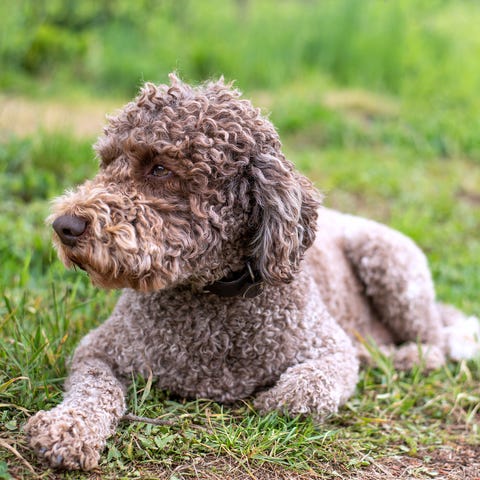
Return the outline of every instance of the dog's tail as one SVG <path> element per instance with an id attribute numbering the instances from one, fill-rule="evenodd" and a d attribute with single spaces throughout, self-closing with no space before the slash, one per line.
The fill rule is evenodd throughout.
<path id="1" fill-rule="evenodd" d="M 474 316 L 468 316 L 453 306 L 440 303 L 437 303 L 444 328 L 446 343 L 446 353 L 449 358 L 455 361 L 480 357 L 480 320 Z"/>

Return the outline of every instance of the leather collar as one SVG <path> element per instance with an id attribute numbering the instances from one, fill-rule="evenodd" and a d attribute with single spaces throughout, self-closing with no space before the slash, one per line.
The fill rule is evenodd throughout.
<path id="1" fill-rule="evenodd" d="M 206 286 L 203 290 L 204 293 L 212 293 L 222 297 L 231 297 L 254 298 L 260 295 L 264 289 L 264 283 L 259 274 L 253 270 L 249 262 L 247 262 L 245 268 L 240 271 L 234 272 L 232 279 L 225 277 Z"/>

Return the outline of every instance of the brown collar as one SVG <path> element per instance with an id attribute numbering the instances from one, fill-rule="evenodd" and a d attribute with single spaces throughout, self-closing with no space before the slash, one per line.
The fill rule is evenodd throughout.
<path id="1" fill-rule="evenodd" d="M 225 277 L 206 286 L 202 291 L 206 293 L 212 293 L 222 297 L 231 297 L 254 298 L 260 295 L 264 289 L 264 283 L 259 274 L 253 270 L 249 262 L 247 262 L 245 268 L 240 271 L 234 272 L 232 279 Z"/>

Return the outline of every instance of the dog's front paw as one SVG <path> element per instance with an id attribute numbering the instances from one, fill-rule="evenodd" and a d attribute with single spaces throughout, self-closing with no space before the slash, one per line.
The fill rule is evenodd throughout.
<path id="1" fill-rule="evenodd" d="M 85 413 L 72 408 L 64 408 L 60 406 L 50 411 L 40 411 L 29 420 L 24 428 L 29 443 L 38 456 L 46 460 L 51 467 L 73 470 L 77 469 L 88 470 L 95 468 L 98 464 L 100 452 L 105 447 L 105 439 L 100 436 L 97 423 Z"/>
<path id="2" fill-rule="evenodd" d="M 321 419 L 329 414 L 337 411 L 343 400 L 341 385 L 325 375 L 320 371 L 305 365 L 297 365 L 287 370 L 272 388 L 257 395 L 254 401 L 254 406 L 261 413 L 276 411 L 293 416 L 300 415 L 312 415 L 317 419 Z"/>

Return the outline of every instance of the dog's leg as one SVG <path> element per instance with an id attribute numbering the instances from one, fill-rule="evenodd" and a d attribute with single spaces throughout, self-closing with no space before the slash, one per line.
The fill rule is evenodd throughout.
<path id="1" fill-rule="evenodd" d="M 106 439 L 114 433 L 118 421 L 125 411 L 124 385 L 116 378 L 107 362 L 100 356 L 93 356 L 86 345 L 91 346 L 90 342 L 96 331 L 85 338 L 77 350 L 71 366 L 71 371 L 66 383 L 66 390 L 63 402 L 50 411 L 40 411 L 29 420 L 24 428 L 30 444 L 39 456 L 47 460 L 52 467 L 89 470 L 97 466 L 101 450 L 105 447 Z"/>
<path id="2" fill-rule="evenodd" d="M 480 356 L 480 322 L 478 318 L 474 316 L 468 316 L 454 307 L 441 303 L 437 303 L 437 307 L 440 313 L 446 339 L 446 350 L 449 358 L 456 361 L 478 357 Z"/>
<path id="3" fill-rule="evenodd" d="M 303 361 L 288 368 L 280 376 L 274 386 L 258 395 L 253 402 L 255 406 L 261 413 L 276 410 L 290 415 L 311 414 L 318 419 L 336 411 L 353 394 L 358 378 L 358 362 L 356 350 L 346 334 L 330 315 L 324 312 L 320 323 L 321 331 L 312 332 L 316 339 L 314 348 L 308 353 Z"/>
<path id="4" fill-rule="evenodd" d="M 393 355 L 398 368 L 407 369 L 417 363 L 423 363 L 429 368 L 437 368 L 445 362 L 445 337 L 443 326 L 435 299 L 435 293 L 432 279 L 425 255 L 408 237 L 387 227 L 368 220 L 354 219 L 345 236 L 345 252 L 359 277 L 365 286 L 365 293 L 371 300 L 381 321 L 389 328 L 397 344 L 405 344 Z M 417 342 L 429 347 L 422 350 L 417 347 Z"/>

